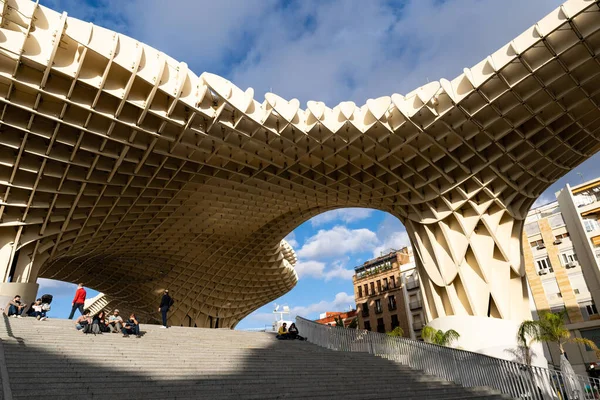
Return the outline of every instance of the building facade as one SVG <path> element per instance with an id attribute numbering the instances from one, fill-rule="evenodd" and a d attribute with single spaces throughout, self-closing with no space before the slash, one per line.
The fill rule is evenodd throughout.
<path id="1" fill-rule="evenodd" d="M 600 256 L 600 178 L 572 187 L 568 185 L 556 193 L 557 201 L 530 210 L 525 221 L 523 233 L 523 253 L 527 278 L 532 299 L 535 305 L 535 313 L 566 311 L 565 321 L 573 337 L 581 337 L 590 339 L 600 346 L 600 315 L 598 311 L 598 288 L 600 288 L 600 266 L 598 261 Z M 566 344 L 567 355 L 577 373 L 584 373 L 588 365 L 598 361 L 595 352 L 585 346 L 576 344 Z M 550 345 L 545 348 L 548 361 L 558 367 L 560 354 L 555 346 Z"/>
<path id="2" fill-rule="evenodd" d="M 326 312 L 321 314 L 319 319 L 314 322 L 318 323 L 332 326 L 336 326 L 336 322 L 339 318 L 343 319 L 344 327 L 349 327 L 353 320 L 357 318 L 357 310 L 356 309 L 345 312 Z"/>
<path id="3" fill-rule="evenodd" d="M 353 278 L 355 298 L 357 303 L 358 323 L 360 329 L 381 332 L 390 332 L 398 326 L 402 328 L 405 337 L 420 338 L 420 332 L 424 324 L 423 304 L 420 289 L 420 281 L 416 271 L 411 248 L 406 247 L 401 250 L 391 252 L 366 262 L 362 265 L 355 268 L 355 274 Z"/>

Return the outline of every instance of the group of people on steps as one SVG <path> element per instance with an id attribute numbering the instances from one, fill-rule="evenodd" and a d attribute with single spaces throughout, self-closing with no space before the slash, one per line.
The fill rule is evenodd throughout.
<path id="1" fill-rule="evenodd" d="M 79 310 L 81 315 L 75 321 L 75 328 L 85 333 L 92 333 L 96 334 L 105 333 L 122 333 L 125 338 L 131 335 L 141 337 L 139 321 L 135 314 L 132 312 L 127 320 L 123 320 L 118 309 L 113 310 L 112 315 L 107 317 L 107 313 L 103 310 L 92 316 L 89 310 L 84 310 L 84 305 L 86 297 L 86 291 L 81 282 L 77 289 L 72 304 L 72 308 L 68 319 L 73 319 L 75 311 Z M 158 310 L 161 314 L 163 323 L 162 328 L 167 328 L 168 311 L 173 306 L 174 302 L 170 296 L 168 290 L 164 290 Z"/>
<path id="2" fill-rule="evenodd" d="M 7 310 L 6 312 L 7 316 L 15 318 L 22 318 L 24 314 L 29 317 L 33 317 L 39 320 L 43 321 L 47 319 L 46 313 L 51 310 L 50 304 L 52 300 L 52 295 L 45 295 L 37 299 L 27 310 L 27 304 L 21 301 L 21 295 L 16 295 L 8 304 Z"/>
<path id="3" fill-rule="evenodd" d="M 287 325 L 287 323 L 284 322 L 280 328 L 279 327 L 278 333 L 276 336 L 277 339 L 282 340 L 296 340 L 294 339 L 302 340 L 306 340 L 305 338 L 299 335 L 299 331 L 295 324 L 296 323 L 292 323 L 289 328 L 288 330 Z"/>
<path id="4" fill-rule="evenodd" d="M 125 338 L 132 334 L 140 338 L 140 330 L 139 321 L 135 314 L 131 313 L 126 321 L 123 320 L 118 309 L 113 310 L 112 315 L 107 317 L 107 313 L 103 310 L 92 316 L 89 310 L 84 310 L 84 305 L 87 293 L 82 283 L 79 283 L 72 302 L 72 308 L 68 319 L 72 320 L 77 309 L 81 314 L 75 321 L 75 328 L 84 333 L 92 333 L 96 334 L 105 333 L 122 333 Z M 26 313 L 27 316 L 35 317 L 39 320 L 46 320 L 46 313 L 50 310 L 51 295 L 44 295 L 50 297 L 50 300 L 45 302 L 43 296 L 35 301 Z M 307 340 L 300 335 L 295 323 L 292 323 L 287 329 L 287 323 L 283 323 L 279 329 L 276 338 L 280 340 Z M 165 288 L 157 311 L 161 313 L 162 320 L 162 324 L 161 328 L 167 328 L 168 313 L 174 302 L 170 296 L 169 291 Z M 7 316 L 12 317 L 21 318 L 28 305 L 21 301 L 21 296 L 17 295 L 8 305 Z"/>

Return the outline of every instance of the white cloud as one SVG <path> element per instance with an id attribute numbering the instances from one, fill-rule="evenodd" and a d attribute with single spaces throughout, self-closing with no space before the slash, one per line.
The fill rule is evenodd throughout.
<path id="1" fill-rule="evenodd" d="M 299 278 L 310 277 L 320 278 L 324 276 L 324 272 L 326 264 L 323 262 L 312 260 L 306 261 L 298 261 L 295 267 L 296 272 L 298 273 Z"/>
<path id="2" fill-rule="evenodd" d="M 284 238 L 284 240 L 286 240 L 291 247 L 295 250 L 295 248 L 299 246 L 299 244 L 297 240 L 296 241 L 295 233 L 293 231 Z"/>
<path id="3" fill-rule="evenodd" d="M 314 217 L 310 221 L 311 225 L 314 227 L 320 226 L 334 221 L 341 221 L 347 224 L 362 220 L 368 218 L 372 215 L 373 211 L 372 209 L 358 208 L 347 208 L 341 209 L 328 211 L 324 213 Z"/>
<path id="4" fill-rule="evenodd" d="M 354 269 L 348 269 L 344 268 L 346 263 L 338 260 L 332 264 L 332 268 L 325 272 L 324 276 L 325 282 L 334 279 L 341 279 L 345 280 L 348 279 L 352 279 L 354 273 Z"/>
<path id="5" fill-rule="evenodd" d="M 377 245 L 378 241 L 376 234 L 368 229 L 355 229 L 351 230 L 343 226 L 336 226 L 329 230 L 319 230 L 317 234 L 306 240 L 301 249 L 297 251 L 299 257 L 305 259 L 322 259 L 345 256 L 346 255 L 367 251 Z"/>
<path id="6" fill-rule="evenodd" d="M 222 74 L 244 89 L 250 86 L 255 88 L 260 103 L 264 92 L 272 90 L 285 98 L 298 98 L 303 102 L 314 99 L 324 101 L 333 106 L 341 101 L 352 100 L 364 105 L 366 99 L 396 93 L 406 94 L 431 80 L 453 79 L 466 67 L 471 67 L 527 29 L 560 4 L 563 0 L 463 0 L 459 1 L 409 0 L 402 2 L 383 0 L 364 1 L 360 0 L 294 0 L 285 2 L 274 0 L 172 0 L 166 8 L 162 0 L 102 0 L 89 4 L 75 0 L 47 0 L 47 4 L 56 9 L 66 9 L 70 14 L 122 31 L 189 65 L 198 75 L 207 70 Z"/>
<path id="7" fill-rule="evenodd" d="M 544 192 L 538 197 L 531 207 L 531 209 L 533 209 L 547 204 L 556 201 L 556 200 L 555 196 L 550 193 Z"/>
<path id="8" fill-rule="evenodd" d="M 403 230 L 401 231 L 394 232 L 387 236 L 382 238 L 381 244 L 374 248 L 373 253 L 373 257 L 378 257 L 382 255 L 382 253 L 388 253 L 391 249 L 398 250 L 406 246 L 410 246 L 410 242 L 409 237 L 406 231 Z"/>

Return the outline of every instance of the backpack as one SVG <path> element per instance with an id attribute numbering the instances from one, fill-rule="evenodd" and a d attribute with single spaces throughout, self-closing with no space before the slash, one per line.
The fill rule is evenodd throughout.
<path id="1" fill-rule="evenodd" d="M 168 304 L 169 308 L 173 306 L 174 302 L 173 298 L 170 298 L 169 305 Z"/>
<path id="2" fill-rule="evenodd" d="M 95 321 L 91 324 L 86 324 L 83 329 L 83 333 L 87 334 L 90 333 L 96 335 L 96 334 L 100 334 L 102 333 L 100 329 L 100 327 L 97 321 Z"/>

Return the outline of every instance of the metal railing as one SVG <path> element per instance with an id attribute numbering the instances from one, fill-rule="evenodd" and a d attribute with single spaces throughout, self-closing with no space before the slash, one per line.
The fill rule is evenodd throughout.
<path id="1" fill-rule="evenodd" d="M 432 344 L 405 338 L 392 337 L 381 333 L 323 325 L 296 316 L 296 324 L 302 335 L 310 342 L 325 348 L 338 351 L 369 353 L 410 367 L 466 387 L 488 387 L 517 399 L 541 400 L 556 399 L 563 400 L 567 399 L 590 400 L 600 398 L 600 380 L 579 375 L 565 375 L 559 371 L 533 366 L 529 366 L 477 353 Z"/>
<path id="2" fill-rule="evenodd" d="M 414 300 L 410 302 L 409 305 L 410 310 L 414 310 L 417 309 L 422 308 L 422 305 L 421 300 Z"/>
<path id="3" fill-rule="evenodd" d="M 416 288 L 420 286 L 420 281 L 417 279 L 413 280 L 409 280 L 406 282 L 406 286 L 407 290 L 410 290 Z"/>

